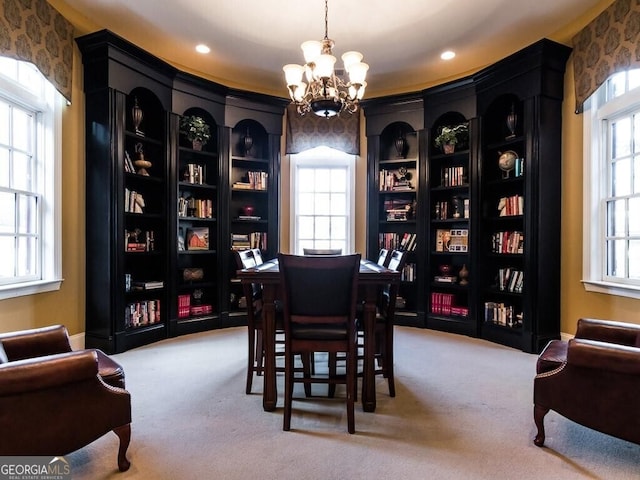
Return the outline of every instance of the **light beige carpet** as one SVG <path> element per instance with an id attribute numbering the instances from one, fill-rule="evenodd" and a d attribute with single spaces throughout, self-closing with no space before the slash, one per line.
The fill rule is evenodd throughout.
<path id="1" fill-rule="evenodd" d="M 111 433 L 67 457 L 72 466 L 73 479 L 299 479 L 480 479 L 555 480 L 588 479 L 618 480 L 640 478 L 640 447 L 579 426 L 550 411 L 546 418 L 547 446 L 543 449 L 533 446 L 532 388 L 536 356 L 481 340 L 429 330 L 396 327 L 396 398 L 389 398 L 385 379 L 377 379 L 377 412 L 365 413 L 356 405 L 356 435 L 347 434 L 344 399 L 304 398 L 300 388 L 293 405 L 292 432 L 282 432 L 282 377 L 278 378 L 279 407 L 274 413 L 262 411 L 262 377 L 255 377 L 253 395 L 245 395 L 246 328 L 232 328 L 175 338 L 113 356 L 125 367 L 127 387 L 132 396 L 132 439 L 128 457 L 133 464 L 128 472 L 118 473 L 116 463 L 117 437 Z"/>

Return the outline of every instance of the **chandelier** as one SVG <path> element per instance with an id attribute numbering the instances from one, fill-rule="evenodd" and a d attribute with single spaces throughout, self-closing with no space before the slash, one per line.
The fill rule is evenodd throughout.
<path id="1" fill-rule="evenodd" d="M 328 38 L 328 0 L 325 0 L 325 35 L 322 42 L 313 40 L 302 43 L 301 47 L 305 61 L 305 65 L 287 64 L 283 68 L 290 97 L 300 116 L 312 111 L 319 116 L 328 118 L 344 111 L 351 113 L 357 112 L 359 101 L 363 98 L 366 85 L 365 79 L 369 65 L 362 62 L 363 55 L 355 51 L 350 51 L 343 54 L 344 72 L 349 75 L 349 81 L 345 82 L 334 70 L 336 59 L 331 53 L 335 42 Z M 306 82 L 302 81 L 304 74 Z"/>

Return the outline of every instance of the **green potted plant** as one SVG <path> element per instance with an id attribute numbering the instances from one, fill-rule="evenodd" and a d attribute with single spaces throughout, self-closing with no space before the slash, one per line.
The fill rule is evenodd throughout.
<path id="1" fill-rule="evenodd" d="M 440 127 L 438 135 L 435 137 L 434 142 L 435 146 L 443 149 L 444 153 L 452 153 L 455 149 L 455 145 L 459 142 L 465 141 L 467 139 L 468 131 L 468 123 L 463 123 L 453 126 L 444 126 Z"/>
<path id="2" fill-rule="evenodd" d="M 201 116 L 192 115 L 190 116 L 182 116 L 180 122 L 180 133 L 184 135 L 188 140 L 192 142 L 192 145 L 195 150 L 200 150 L 208 141 L 211 137 L 210 127 Z"/>

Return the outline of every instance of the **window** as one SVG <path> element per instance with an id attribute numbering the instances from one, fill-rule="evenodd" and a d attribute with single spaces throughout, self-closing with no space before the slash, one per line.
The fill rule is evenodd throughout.
<path id="1" fill-rule="evenodd" d="M 291 223 L 291 242 L 294 254 L 303 254 L 303 248 L 340 248 L 344 254 L 354 250 L 354 208 L 355 156 L 326 147 L 319 147 L 290 157 L 292 168 L 291 209 L 294 217 Z"/>
<path id="2" fill-rule="evenodd" d="M 584 255 L 583 264 L 585 288 L 590 291 L 640 298 L 640 87 L 640 70 L 630 70 L 612 75 L 592 96 L 585 107 L 584 124 L 585 158 L 584 171 Z"/>
<path id="3" fill-rule="evenodd" d="M 36 293 L 58 289 L 60 284 L 60 252 L 59 149 L 60 116 L 63 98 L 32 64 L 0 57 L 0 249 L 4 258 L 0 265 L 0 299 Z"/>

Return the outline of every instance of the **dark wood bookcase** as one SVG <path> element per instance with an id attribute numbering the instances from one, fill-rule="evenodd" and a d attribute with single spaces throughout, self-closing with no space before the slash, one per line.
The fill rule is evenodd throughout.
<path id="1" fill-rule="evenodd" d="M 562 239 L 561 210 L 561 145 L 563 88 L 565 64 L 571 49 L 553 42 L 542 40 L 477 74 L 475 80 L 481 126 L 478 156 L 478 267 L 477 278 L 479 332 L 481 337 L 530 352 L 539 352 L 549 340 L 560 337 L 560 247 Z"/>
<path id="2" fill-rule="evenodd" d="M 377 260 L 380 248 L 406 250 L 408 255 L 399 290 L 396 311 L 397 323 L 412 326 L 422 326 L 424 317 L 423 274 L 421 270 L 424 263 L 424 216 L 422 210 L 425 180 L 424 166 L 424 140 L 422 99 L 414 95 L 402 95 L 380 103 L 374 100 L 367 102 L 364 111 L 367 119 L 368 171 L 368 229 L 367 258 Z"/>
<path id="3" fill-rule="evenodd" d="M 478 337 L 531 352 L 539 352 L 549 340 L 560 336 L 561 149 L 561 108 L 565 65 L 570 48 L 544 39 L 469 77 L 424 90 L 419 99 L 412 95 L 386 97 L 364 102 L 367 120 L 368 200 L 368 256 L 373 259 L 379 248 L 379 234 L 391 228 L 384 217 L 386 198 L 396 194 L 380 191 L 379 172 L 392 162 L 393 148 L 399 125 L 407 126 L 407 133 L 415 132 L 417 148 L 416 168 L 418 177 L 414 225 L 419 241 L 410 258 L 416 264 L 413 291 L 415 303 L 406 302 L 416 313 L 414 325 Z M 454 153 L 444 153 L 433 144 L 440 126 L 469 123 L 468 144 L 458 145 Z M 417 111 L 424 115 L 419 121 L 412 117 Z M 446 248 L 450 238 L 456 248 Z"/>
<path id="4" fill-rule="evenodd" d="M 238 207 L 253 204 L 264 220 L 256 221 L 252 228 L 268 234 L 269 246 L 265 254 L 274 255 L 278 248 L 278 197 L 279 145 L 286 101 L 271 97 L 233 90 L 179 71 L 110 32 L 101 31 L 76 39 L 83 56 L 86 104 L 86 345 L 114 353 L 176 335 L 239 324 L 247 320 L 241 315 L 229 315 L 235 309 L 228 283 L 236 268 L 229 265 L 230 237 L 238 221 Z M 231 183 L 239 173 L 241 153 L 234 149 L 241 131 L 246 133 L 248 127 L 255 132 L 255 158 L 245 154 L 242 168 L 267 172 L 270 181 L 267 191 L 243 192 L 231 196 Z M 186 115 L 200 115 L 211 128 L 212 138 L 198 151 L 179 131 L 180 118 Z"/>
<path id="5" fill-rule="evenodd" d="M 228 234 L 224 241 L 227 253 L 225 277 L 228 302 L 229 318 L 243 317 L 246 313 L 246 300 L 242 298 L 242 287 L 234 275 L 238 267 L 232 250 L 251 248 L 259 248 L 264 258 L 274 258 L 279 250 L 280 145 L 282 113 L 286 105 L 284 101 L 270 108 L 249 98 L 241 98 L 230 94 L 226 109 L 226 128 L 228 160 L 228 188 L 225 194 L 228 206 L 225 230 Z"/>

